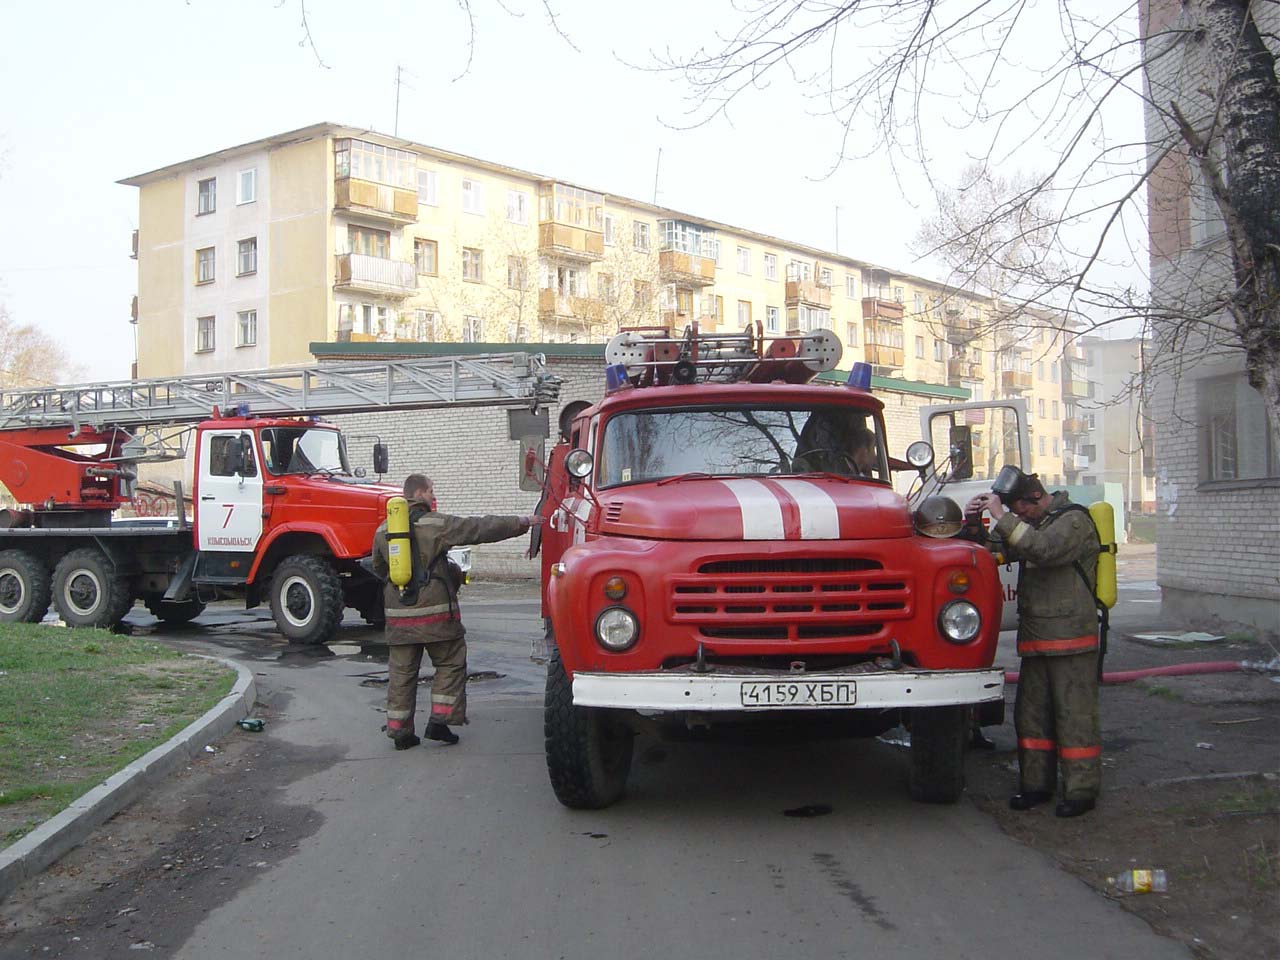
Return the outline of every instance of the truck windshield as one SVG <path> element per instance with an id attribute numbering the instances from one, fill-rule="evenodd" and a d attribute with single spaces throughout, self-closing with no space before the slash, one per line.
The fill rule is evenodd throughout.
<path id="1" fill-rule="evenodd" d="M 805 408 L 696 408 L 627 412 L 616 415 L 608 420 L 596 469 L 600 487 L 657 480 L 689 474 L 744 476 L 789 476 L 819 473 L 886 482 L 888 475 L 881 424 L 871 412 L 845 406 L 815 405 Z"/>
<path id="2" fill-rule="evenodd" d="M 278 428 L 263 429 L 262 440 L 267 467 L 275 475 L 292 474 L 329 473 L 350 474 L 345 445 L 338 430 L 319 428 Z"/>

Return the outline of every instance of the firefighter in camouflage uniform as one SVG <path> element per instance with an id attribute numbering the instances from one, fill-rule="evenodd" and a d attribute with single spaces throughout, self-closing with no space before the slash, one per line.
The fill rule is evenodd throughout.
<path id="1" fill-rule="evenodd" d="M 1019 562 L 1017 651 L 1022 659 L 1015 705 L 1015 717 L 1021 789 L 1009 801 L 1014 810 L 1026 810 L 1054 799 L 1056 780 L 1062 779 L 1062 798 L 1054 812 L 1060 817 L 1076 817 L 1093 809 L 1100 789 L 1101 756 L 1098 693 L 1099 632 L 1094 587 L 1100 542 L 1088 510 L 1071 503 L 1063 490 L 1049 496 L 1037 476 L 1007 468 L 1009 479 L 1003 488 L 998 478 L 994 492 L 973 497 L 966 509 L 971 513 L 987 509 L 995 522 L 992 532 L 1007 560 Z"/>
<path id="2" fill-rule="evenodd" d="M 418 678 L 424 650 L 436 670 L 431 693 L 431 706 L 425 737 L 451 745 L 460 740 L 448 724 L 466 724 L 466 642 L 456 593 L 461 578 L 449 570 L 447 552 L 450 547 L 503 540 L 524 534 L 539 518 L 508 516 L 457 517 L 436 513 L 432 481 L 418 473 L 404 480 L 404 497 L 410 503 L 409 517 L 412 533 L 414 578 L 405 594 L 388 580 L 387 523 L 383 523 L 374 534 L 373 572 L 383 581 L 389 665 L 386 732 L 399 751 L 421 743 L 414 731 Z"/>

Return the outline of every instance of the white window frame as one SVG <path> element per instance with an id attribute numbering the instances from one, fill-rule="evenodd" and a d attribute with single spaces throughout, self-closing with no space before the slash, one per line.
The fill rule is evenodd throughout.
<path id="1" fill-rule="evenodd" d="M 243 205 L 256 202 L 256 167 L 239 171 L 237 175 L 237 205 Z M 249 187 L 246 189 L 246 182 Z"/>
<path id="2" fill-rule="evenodd" d="M 614 246 L 616 239 L 616 221 L 614 216 L 610 214 L 603 214 L 603 230 L 604 244 L 608 246 Z"/>
<path id="3" fill-rule="evenodd" d="M 853 275 L 846 275 L 845 292 L 846 299 L 857 299 L 857 277 Z"/>
<path id="4" fill-rule="evenodd" d="M 776 333 L 779 331 L 780 319 L 780 309 L 775 306 L 766 306 L 766 332 L 771 333 Z"/>
<path id="5" fill-rule="evenodd" d="M 418 169 L 417 174 L 417 201 L 419 205 L 438 206 L 437 182 L 437 171 Z"/>
<path id="6" fill-rule="evenodd" d="M 480 316 L 472 315 L 466 315 L 463 319 L 463 323 L 462 338 L 463 342 L 472 343 L 483 342 L 483 320 Z"/>
<path id="7" fill-rule="evenodd" d="M 745 329 L 751 321 L 752 306 L 750 301 L 737 300 L 737 309 L 738 323 L 739 327 Z"/>
<path id="8" fill-rule="evenodd" d="M 943 341 L 935 338 L 933 341 L 933 358 L 935 362 L 941 362 L 945 360 L 945 356 L 943 348 Z"/>
<path id="9" fill-rule="evenodd" d="M 507 198 L 507 218 L 508 222 L 524 225 L 528 224 L 530 196 L 523 191 L 509 188 Z"/>
<path id="10" fill-rule="evenodd" d="M 196 249 L 197 268 L 196 273 L 196 281 L 197 285 L 213 283 L 216 279 L 216 247 L 211 246 Z M 209 255 L 207 260 L 200 255 L 207 252 Z M 206 262 L 208 267 L 207 276 L 205 270 Z"/>
<path id="11" fill-rule="evenodd" d="M 209 353 L 214 351 L 216 347 L 216 317 L 212 315 L 196 317 L 197 326 L 195 348 L 195 353 Z M 207 331 L 207 339 L 205 335 Z"/>
<path id="12" fill-rule="evenodd" d="M 257 309 L 237 311 L 236 342 L 237 348 L 257 345 Z"/>
<path id="13" fill-rule="evenodd" d="M 819 284 L 830 288 L 832 285 L 833 276 L 831 268 L 821 267 L 818 272 Z"/>
<path id="14" fill-rule="evenodd" d="M 763 256 L 763 265 L 764 277 L 768 280 L 778 280 L 777 261 L 777 255 L 773 253 L 765 253 Z"/>
<path id="15" fill-rule="evenodd" d="M 201 179 L 197 181 L 197 217 L 216 213 L 216 193 L 217 177 Z M 209 189 L 206 194 L 206 185 Z M 207 209 L 206 206 L 206 196 L 207 198 Z"/>
<path id="16" fill-rule="evenodd" d="M 913 295 L 913 312 L 918 315 L 923 315 L 925 311 L 924 302 L 924 296 L 919 292 L 915 292 Z"/>
<path id="17" fill-rule="evenodd" d="M 922 360 L 925 356 L 924 337 L 917 335 L 915 338 L 915 357 Z"/>
<path id="18" fill-rule="evenodd" d="M 649 222 L 637 221 L 633 225 L 633 245 L 635 249 L 646 253 L 651 250 L 651 231 Z"/>
<path id="19" fill-rule="evenodd" d="M 462 274 L 464 282 L 483 282 L 483 250 L 479 248 L 468 248 L 464 247 L 462 251 Z"/>
<path id="20" fill-rule="evenodd" d="M 257 240 L 256 236 L 237 241 L 237 276 L 247 276 L 256 274 L 258 262 Z M 246 251 L 250 261 L 246 267 Z"/>
<path id="21" fill-rule="evenodd" d="M 438 242 L 429 238 L 419 237 L 414 239 L 414 260 L 416 273 L 420 276 L 439 276 L 439 247 Z M 434 269 L 423 271 L 422 258 L 419 257 L 419 249 L 429 249 L 433 249 L 432 257 Z"/>
<path id="22" fill-rule="evenodd" d="M 751 275 L 751 252 L 750 248 L 742 246 L 737 246 L 736 251 L 736 255 L 737 273 L 741 275 Z"/>
<path id="23" fill-rule="evenodd" d="M 485 212 L 484 183 L 473 178 L 463 177 L 461 183 L 463 212 L 474 215 L 484 216 Z"/>
<path id="24" fill-rule="evenodd" d="M 859 337 L 857 324 L 854 322 L 848 322 L 846 330 L 846 345 L 852 347 L 857 346 Z"/>

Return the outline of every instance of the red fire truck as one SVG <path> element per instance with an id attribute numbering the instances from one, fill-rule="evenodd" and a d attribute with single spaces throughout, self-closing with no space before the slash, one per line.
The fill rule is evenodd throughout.
<path id="1" fill-rule="evenodd" d="M 963 760 L 974 715 L 994 724 L 1003 717 L 1003 674 L 992 666 L 1001 619 L 1001 592 L 996 563 L 980 545 L 960 538 L 960 507 L 936 495 L 912 509 L 890 482 L 894 471 L 929 472 L 934 454 L 926 441 L 910 445 L 903 460 L 888 455 L 882 402 L 869 392 L 870 370 L 859 363 L 846 386 L 810 382 L 839 363 L 840 343 L 828 330 L 770 340 L 759 333 L 701 336 L 693 327 L 683 336 L 622 332 L 607 345 L 607 394 L 561 427 L 564 436 L 548 460 L 542 536 L 543 610 L 552 647 L 545 697 L 545 756 L 554 793 L 569 808 L 599 808 L 614 802 L 624 792 L 637 731 L 678 738 L 762 727 L 767 734 L 876 736 L 902 723 L 911 731 L 909 790 L 918 801 L 954 803 L 963 789 Z"/>
<path id="2" fill-rule="evenodd" d="M 39 622 L 51 604 L 69 626 L 113 627 L 139 599 L 161 620 L 178 624 L 198 616 L 208 600 L 243 597 L 248 608 L 266 601 L 281 632 L 295 642 L 316 643 L 331 639 L 348 605 L 372 621 L 381 616 L 379 583 L 363 564 L 394 488 L 368 480 L 363 469 L 352 470 L 342 432 L 319 417 L 345 413 L 432 408 L 455 404 L 535 407 L 555 400 L 559 387 L 539 355 L 518 353 L 309 367 L 0 392 L 0 481 L 22 507 L 0 511 L 0 621 Z M 194 525 L 188 524 L 181 505 L 172 523 L 112 518 L 134 496 L 138 463 L 184 459 L 194 433 Z M 387 472 L 387 448 L 374 443 L 374 471 Z M 185 502 L 179 483 L 174 500 Z"/>

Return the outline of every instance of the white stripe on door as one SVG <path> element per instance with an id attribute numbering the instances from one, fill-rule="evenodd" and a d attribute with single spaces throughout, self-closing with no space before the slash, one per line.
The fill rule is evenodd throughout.
<path id="1" fill-rule="evenodd" d="M 761 482 L 749 479 L 720 480 L 730 491 L 738 502 L 741 513 L 744 540 L 784 540 L 784 531 L 781 505 L 777 497 Z"/>
<path id="2" fill-rule="evenodd" d="M 838 511 L 834 501 L 827 492 L 817 485 L 808 481 L 796 479 L 778 479 L 773 481 L 785 490 L 796 502 L 799 508 L 802 539 L 840 539 L 840 532 Z"/>

